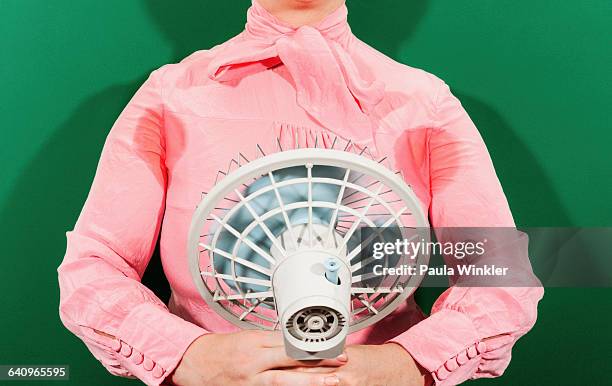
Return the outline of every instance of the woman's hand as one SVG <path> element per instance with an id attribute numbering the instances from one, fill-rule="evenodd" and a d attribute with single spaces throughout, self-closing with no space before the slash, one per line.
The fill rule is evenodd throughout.
<path id="1" fill-rule="evenodd" d="M 338 376 L 340 386 L 429 386 L 434 382 L 430 374 L 420 368 L 407 351 L 397 344 L 389 343 L 381 345 L 361 345 L 347 346 L 346 350 L 348 358 L 347 364 L 341 367 L 334 368 L 326 367 L 308 367 L 300 368 L 299 371 L 311 373 L 316 372 L 325 373 Z"/>
<path id="2" fill-rule="evenodd" d="M 293 386 L 338 385 L 338 379 L 336 375 L 323 372 L 315 372 L 295 371 L 294 368 L 304 368 L 316 366 L 321 369 L 337 368 L 346 364 L 346 355 L 342 355 L 335 359 L 320 361 L 297 361 L 288 357 L 285 352 L 282 336 L 280 332 L 248 330 L 229 334 L 207 334 L 194 341 L 185 353 L 180 363 L 171 376 L 172 383 L 179 386 L 204 385 L 223 385 L 227 386 L 238 385 L 287 385 Z"/>
<path id="3" fill-rule="evenodd" d="M 332 374 L 336 374 L 340 380 L 340 386 L 360 386 L 364 385 L 373 386 L 426 386 L 432 383 L 431 375 L 420 368 L 407 351 L 397 344 L 393 343 L 379 345 L 356 345 L 347 347 L 348 360 L 347 365 L 336 369 Z"/>

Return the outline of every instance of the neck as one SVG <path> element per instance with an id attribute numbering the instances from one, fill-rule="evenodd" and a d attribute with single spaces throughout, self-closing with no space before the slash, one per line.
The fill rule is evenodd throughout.
<path id="1" fill-rule="evenodd" d="M 341 6 L 345 0 L 258 0 L 256 1 L 271 14 L 281 21 L 295 28 L 306 25 L 314 26 Z"/>

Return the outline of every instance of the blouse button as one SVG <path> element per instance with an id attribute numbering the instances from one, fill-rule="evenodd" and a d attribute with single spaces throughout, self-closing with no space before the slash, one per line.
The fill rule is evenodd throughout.
<path id="1" fill-rule="evenodd" d="M 148 358 L 144 358 L 143 365 L 144 369 L 148 371 L 152 370 L 154 368 L 155 364 L 152 360 L 147 357 Z"/>
<path id="2" fill-rule="evenodd" d="M 120 350 L 121 354 L 125 357 L 129 357 L 131 355 L 132 351 L 132 350 L 131 346 L 130 346 L 124 342 L 121 342 L 121 346 Z"/>
<path id="3" fill-rule="evenodd" d="M 143 356 L 139 351 L 135 350 L 133 350 L 131 358 L 133 363 L 137 365 L 140 365 L 143 361 Z"/>
<path id="4" fill-rule="evenodd" d="M 472 345 L 474 346 L 470 346 L 467 350 L 467 355 L 469 359 L 475 358 L 478 354 L 478 352 L 476 348 L 476 345 Z"/>
<path id="5" fill-rule="evenodd" d="M 476 345 L 476 349 L 479 354 L 483 354 L 486 350 L 486 343 L 481 341 Z"/>
<path id="6" fill-rule="evenodd" d="M 111 347 L 113 351 L 118 352 L 121 350 L 121 342 L 117 339 L 113 339 L 111 343 Z"/>
<path id="7" fill-rule="evenodd" d="M 446 379 L 450 373 L 444 366 L 441 366 L 436 372 L 438 379 L 442 381 Z"/>
<path id="8" fill-rule="evenodd" d="M 163 368 L 156 364 L 153 370 L 152 375 L 155 378 L 161 378 L 164 372 Z"/>
<path id="9" fill-rule="evenodd" d="M 447 360 L 445 364 L 446 369 L 450 371 L 451 372 L 457 369 L 459 366 L 455 358 L 453 358 L 448 360 Z"/>
<path id="10" fill-rule="evenodd" d="M 458 364 L 458 365 L 462 365 L 468 362 L 469 359 L 465 351 L 462 351 L 461 353 L 457 355 L 457 359 L 456 360 Z"/>

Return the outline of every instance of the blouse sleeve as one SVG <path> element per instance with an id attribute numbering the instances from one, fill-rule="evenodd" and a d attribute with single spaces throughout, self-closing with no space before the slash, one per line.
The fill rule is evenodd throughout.
<path id="1" fill-rule="evenodd" d="M 519 338 L 530 330 L 536 321 L 537 305 L 543 294 L 543 289 L 532 271 L 527 253 L 527 237 L 524 235 L 516 240 L 509 256 L 500 257 L 505 261 L 512 260 L 512 269 L 521 277 L 520 286 L 512 287 L 467 287 L 451 286 L 435 302 L 430 316 L 390 341 L 402 345 L 423 368 L 430 372 L 437 385 L 448 385 L 457 384 L 471 378 L 492 377 L 500 376 L 509 364 L 512 346 Z M 478 131 L 458 100 L 445 83 L 436 78 L 438 92 L 434 106 L 434 122 L 429 141 L 431 202 L 430 219 L 433 227 L 516 227 L 485 145 Z"/>
<path id="2" fill-rule="evenodd" d="M 65 326 L 82 340 L 97 359 L 114 375 L 136 377 L 150 385 L 159 385 L 176 367 L 189 345 L 207 331 L 170 313 L 165 304 L 141 283 L 141 278 L 154 250 L 164 210 L 166 179 L 164 160 L 163 107 L 161 88 L 163 68 L 153 72 L 133 97 L 114 125 L 106 140 L 91 190 L 73 231 L 67 233 L 67 250 L 63 261 L 58 270 L 60 290 L 60 317 Z"/>

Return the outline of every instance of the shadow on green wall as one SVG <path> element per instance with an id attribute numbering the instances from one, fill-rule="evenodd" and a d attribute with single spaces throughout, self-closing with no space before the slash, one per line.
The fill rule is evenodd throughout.
<path id="1" fill-rule="evenodd" d="M 103 368 L 97 364 L 93 356 L 83 356 L 84 348 L 61 324 L 58 314 L 59 293 L 56 270 L 65 252 L 65 231 L 72 229 L 90 186 L 105 137 L 118 115 L 148 74 L 143 73 L 138 79 L 110 86 L 79 102 L 68 119 L 59 125 L 24 169 L 7 198 L 5 207 L 0 208 L 2 227 L 10 236 L 4 239 L 3 256 L 15 257 L 14 263 L 5 272 L 9 274 L 2 282 L 2 292 L 13 294 L 3 299 L 3 329 L 12 333 L 3 335 L 3 344 L 13 350 L 0 350 L 0 363 L 65 363 L 69 360 L 72 366 L 70 384 L 109 384 Z M 165 34 L 173 49 L 169 62 L 176 61 L 198 49 L 207 48 L 225 40 L 242 29 L 245 3 L 194 0 L 181 2 L 179 7 L 164 1 L 142 0 L 154 22 Z M 169 299 L 169 288 L 162 269 L 157 251 L 142 281 L 165 300 Z M 128 380 L 113 379 L 113 383 L 134 383 Z M 240 15 L 227 21 L 227 15 Z M 50 103 L 72 103 L 67 100 Z M 44 350 L 35 347 L 49 347 Z"/>
<path id="2" fill-rule="evenodd" d="M 69 335 L 60 325 L 57 313 L 58 294 L 55 271 L 65 250 L 64 231 L 72 228 L 88 191 L 104 139 L 116 117 L 147 75 L 143 73 L 140 78 L 127 83 L 114 85 L 79 103 L 70 118 L 60 125 L 23 172 L 13 189 L 6 207 L 2 208 L 1 217 L 9 229 L 17 229 L 4 247 L 9 256 L 21 256 L 26 263 L 17 263 L 14 268 L 14 278 L 35 276 L 37 286 L 22 286 L 19 298 L 7 298 L 7 323 L 16 331 L 35 331 L 26 337 L 14 334 L 5 340 L 6 347 L 17 347 L 36 342 L 55 344 Z M 511 202 L 522 208 L 529 208 L 529 197 L 535 195 L 548 197 L 546 208 L 531 208 L 540 211 L 538 216 L 523 215 L 516 221 L 525 225 L 523 219 L 550 218 L 552 224 L 569 225 L 568 217 L 545 173 L 534 156 L 499 114 L 485 102 L 455 90 L 480 129 L 492 152 L 498 171 Z M 242 28 L 247 2 L 190 0 L 174 3 L 164 1 L 142 0 L 152 19 L 173 47 L 172 61 L 177 61 L 195 50 L 208 48 L 227 39 Z M 398 49 L 414 32 L 427 9 L 427 1 L 381 1 L 384 7 L 365 0 L 349 1 L 353 29 L 360 38 L 392 57 L 396 56 Z M 164 277 L 159 257 L 154 255 L 143 280 L 163 299 L 168 299 L 169 289 Z M 41 305 L 39 311 L 45 319 L 58 321 L 52 328 L 40 332 L 36 318 L 24 317 L 23 302 L 33 298 Z M 428 289 L 419 293 L 419 302 L 430 305 L 440 291 Z M 372 27 L 371 20 L 385 20 L 380 24 Z M 377 11 L 383 18 L 372 17 Z"/>

